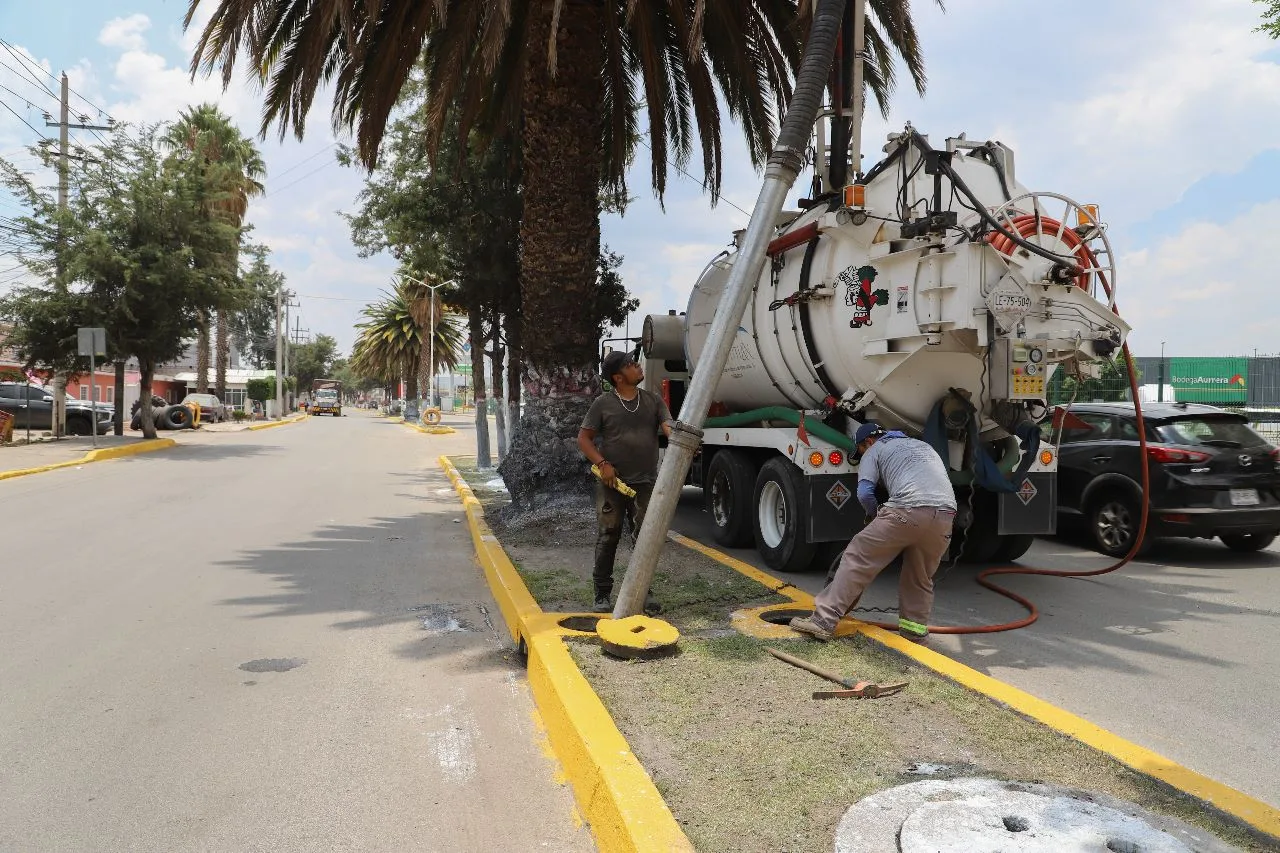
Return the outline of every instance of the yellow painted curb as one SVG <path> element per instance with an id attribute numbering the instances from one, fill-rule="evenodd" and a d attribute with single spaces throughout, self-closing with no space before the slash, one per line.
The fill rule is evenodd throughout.
<path id="1" fill-rule="evenodd" d="M 303 415 L 299 416 L 291 416 L 282 420 L 262 423 L 252 425 L 247 428 L 248 431 L 255 431 L 273 428 L 299 422 L 308 418 L 311 415 Z"/>
<path id="2" fill-rule="evenodd" d="M 873 625 L 846 618 L 837 625 L 835 633 L 839 637 L 859 633 L 910 658 L 941 675 L 1114 758 L 1125 765 L 1205 802 L 1271 836 L 1280 837 L 1280 810 L 1226 785 L 1189 769 L 1165 757 L 1118 736 L 1080 717 L 1028 693 L 977 671 L 953 659 Z M 671 540 L 701 553 L 791 599 L 792 605 L 772 605 L 734 613 L 732 625 L 745 633 L 762 638 L 793 638 L 797 635 L 787 628 L 760 620 L 760 625 L 751 625 L 763 612 L 797 608 L 813 609 L 813 598 L 808 593 L 750 565 L 679 534 L 670 533 Z"/>
<path id="3" fill-rule="evenodd" d="M 484 520 L 481 504 L 446 456 L 438 461 L 462 498 L 478 558 L 514 641 L 527 651 L 529 685 L 546 728 L 548 742 L 563 767 L 579 808 L 592 830 L 598 849 L 604 853 L 653 853 L 660 851 L 691 853 L 694 849 L 649 777 L 569 653 L 563 637 L 575 633 L 558 624 L 570 614 L 545 614 L 530 594 L 501 545 Z"/>
<path id="4" fill-rule="evenodd" d="M 163 439 L 145 440 L 132 444 L 89 451 L 83 456 L 77 459 L 43 466 L 5 471 L 0 471 L 0 480 L 10 479 L 54 470 L 145 453 L 176 446 L 177 442 L 169 437 Z"/>
<path id="5" fill-rule="evenodd" d="M 457 432 L 454 428 L 440 425 L 426 427 L 406 421 L 402 420 L 399 422 L 421 433 L 428 434 L 453 434 Z"/>

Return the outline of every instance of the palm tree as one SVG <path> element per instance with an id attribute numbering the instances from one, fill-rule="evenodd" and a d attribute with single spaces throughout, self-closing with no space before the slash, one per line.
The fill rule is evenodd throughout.
<path id="1" fill-rule="evenodd" d="M 366 319 L 357 325 L 359 331 L 349 363 L 354 374 L 386 383 L 405 382 L 408 394 L 418 386 L 422 353 L 431 349 L 424 345 L 426 324 L 420 324 L 415 318 L 414 299 L 421 297 L 412 283 L 403 280 L 393 291 L 385 292 L 382 299 L 366 307 L 362 313 Z M 463 340 L 460 320 L 457 316 L 440 311 L 435 328 L 435 358 L 437 366 L 445 366 L 451 370 L 458 364 Z"/>
<path id="2" fill-rule="evenodd" d="M 405 278 L 401 285 L 411 317 L 421 330 L 432 329 L 439 338 L 441 323 L 457 323 L 456 318 L 446 319 L 446 306 L 438 290 L 434 291 L 427 285 L 437 285 L 436 277 L 428 275 L 426 281 Z M 438 339 L 435 353 L 430 346 L 420 347 L 416 395 L 420 400 L 431 396 L 430 386 L 433 381 L 433 375 L 442 365 L 452 367 L 456 362 L 456 353 L 452 363 L 446 361 L 440 356 Z"/>
<path id="3" fill-rule="evenodd" d="M 305 117 L 320 86 L 334 84 L 333 123 L 354 128 L 361 160 L 371 167 L 400 91 L 425 52 L 431 149 L 438 145 L 452 107 L 462 111 L 456 132 L 463 151 L 473 128 L 488 136 L 518 132 L 522 143 L 524 212 L 521 233 L 524 336 L 523 370 L 529 405 L 505 468 L 562 472 L 563 484 L 578 479 L 576 457 L 552 425 L 557 420 L 572 427 L 574 418 L 550 413 L 576 398 L 581 409 L 599 389 L 595 366 L 599 319 L 591 309 L 598 278 L 600 186 L 621 191 L 641 106 L 647 118 L 653 188 L 660 197 L 666 186 L 669 158 L 682 166 L 698 145 L 706 188 L 717 198 L 721 179 L 721 98 L 741 127 L 756 167 L 766 161 L 801 50 L 809 0 L 440 0 L 412 3 L 399 0 L 213 0 L 217 5 L 194 50 L 192 72 L 219 70 L 226 85 L 243 50 L 266 88 L 262 127 L 303 133 Z M 924 89 L 923 63 L 907 0 L 869 0 L 867 86 L 884 108 L 893 84 L 893 57 L 902 57 L 918 89 Z M 531 476 L 507 479 L 518 506 L 555 483 Z M 189 0 L 188 27 L 202 0 Z"/>
<path id="4" fill-rule="evenodd" d="M 165 145 L 177 155 L 194 157 L 204 165 L 205 183 L 209 193 L 205 207 L 209 215 L 224 217 L 237 227 L 242 225 L 250 199 L 262 194 L 265 165 L 258 150 L 214 104 L 208 103 L 186 109 L 164 137 Z M 230 344 L 229 313 L 237 295 L 230 292 L 238 278 L 238 246 L 236 257 L 213 259 L 227 274 L 227 290 L 223 304 L 216 306 L 216 347 L 215 394 L 221 399 L 225 397 L 226 373 Z M 209 326 L 207 316 L 200 328 L 197 361 L 198 391 L 207 393 L 209 360 Z"/>

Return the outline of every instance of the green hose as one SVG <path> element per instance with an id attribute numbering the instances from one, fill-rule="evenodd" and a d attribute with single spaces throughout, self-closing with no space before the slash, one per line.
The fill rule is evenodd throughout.
<path id="1" fill-rule="evenodd" d="M 799 428 L 802 413 L 785 407 L 775 406 L 751 410 L 746 412 L 707 418 L 703 428 L 720 428 L 750 426 L 758 424 L 763 421 L 784 421 Z M 815 419 L 805 420 L 805 428 L 807 432 L 851 454 L 856 451 L 852 439 L 843 433 Z M 1007 476 L 1014 471 L 1018 463 L 1018 452 L 1006 451 L 998 462 L 999 470 Z M 948 471 L 953 485 L 971 485 L 974 479 L 972 471 Z"/>

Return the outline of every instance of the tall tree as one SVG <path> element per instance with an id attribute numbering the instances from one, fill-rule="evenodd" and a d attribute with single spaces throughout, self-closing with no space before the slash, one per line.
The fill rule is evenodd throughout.
<path id="1" fill-rule="evenodd" d="M 362 312 L 365 320 L 356 325 L 359 332 L 349 362 L 351 370 L 359 376 L 378 380 L 389 385 L 403 381 L 409 394 L 416 385 L 426 329 L 417 323 L 410 305 L 414 293 L 402 280 L 392 292 L 384 292 L 382 299 L 366 307 Z M 435 328 L 435 357 L 438 364 L 451 370 L 457 365 L 462 343 L 461 331 L 456 317 L 447 313 Z"/>
<path id="2" fill-rule="evenodd" d="M 154 438 L 155 428 L 150 411 L 151 383 L 157 363 L 177 357 L 203 317 L 220 297 L 220 272 L 195 260 L 233 252 L 239 241 L 239 229 L 223 219 L 208 223 L 201 218 L 207 195 L 203 170 L 162 156 L 155 128 L 144 128 L 135 135 L 120 127 L 109 145 L 99 146 L 69 176 L 72 186 L 67 211 L 60 211 L 52 192 L 34 187 L 22 173 L 5 165 L 6 180 L 32 211 L 23 221 L 30 224 L 36 248 L 30 260 L 34 269 L 45 269 L 60 260 L 68 287 L 67 320 L 106 327 L 109 348 L 119 355 L 136 357 L 140 372 L 143 435 Z M 65 346 L 65 328 L 51 326 L 43 345 L 52 349 L 30 354 L 57 365 L 57 349 Z"/>
<path id="3" fill-rule="evenodd" d="M 283 274 L 272 268 L 268 262 L 269 249 L 264 245 L 250 243 L 242 246 L 242 260 L 247 256 L 248 266 L 241 271 L 239 288 L 244 295 L 238 308 L 229 313 L 230 338 L 240 352 L 255 369 L 275 368 L 275 295 L 286 284 Z"/>
<path id="4" fill-rule="evenodd" d="M 203 184 L 208 194 L 202 209 L 207 219 L 223 218 L 238 229 L 242 226 L 250 198 L 262 194 L 265 165 L 256 146 L 242 135 L 227 116 L 214 104 L 206 103 L 186 109 L 165 135 L 165 142 L 177 155 L 191 158 L 203 174 Z M 234 256 L 207 259 L 205 263 L 221 272 L 224 283 L 222 298 L 216 308 L 215 394 L 221 399 L 225 397 L 227 367 L 230 345 L 230 315 L 251 296 L 239 288 L 238 247 Z M 207 316 L 200 329 L 197 369 L 198 391 L 207 392 L 209 360 L 209 324 Z"/>
<path id="5" fill-rule="evenodd" d="M 295 379 L 297 388 L 300 393 L 309 393 L 315 379 L 328 378 L 332 366 L 338 355 L 337 340 L 328 335 L 318 333 L 314 341 L 296 345 L 291 350 L 289 366 Z"/>
<path id="6" fill-rule="evenodd" d="M 666 186 L 669 158 L 682 166 L 698 143 L 706 188 L 717 197 L 721 178 L 721 101 L 740 123 L 754 164 L 766 161 L 807 29 L 794 0 L 599 0 L 593 3 L 558 0 L 440 0 L 413 4 L 391 0 L 218 0 L 193 54 L 192 72 L 219 70 L 228 85 L 242 50 L 267 89 L 262 125 L 302 133 L 306 114 L 321 83 L 335 84 L 334 124 L 354 127 L 361 160 L 371 166 L 402 88 L 425 50 L 433 146 L 449 131 L 451 107 L 461 109 L 456 135 L 465 140 L 476 126 L 489 135 L 519 130 L 524 165 L 522 245 L 524 417 L 502 471 L 517 507 L 530 507 L 537 497 L 581 492 L 586 480 L 571 437 L 589 400 L 599 390 L 593 293 L 598 283 L 600 182 L 623 190 L 625 167 L 643 108 L 652 156 L 651 180 L 660 197 Z M 923 64 L 906 0 L 870 0 L 867 85 L 884 106 L 892 84 L 894 55 L 902 56 L 919 90 L 924 86 Z M 190 0 L 188 26 L 201 1 Z"/>

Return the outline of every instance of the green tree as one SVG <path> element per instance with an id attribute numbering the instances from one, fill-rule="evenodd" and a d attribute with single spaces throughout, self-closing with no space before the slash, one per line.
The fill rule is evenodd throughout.
<path id="1" fill-rule="evenodd" d="M 433 148 L 448 131 L 464 144 L 475 127 L 489 137 L 519 133 L 524 171 L 521 246 L 524 375 L 528 406 L 503 474 L 517 506 L 527 506 L 537 494 L 581 486 L 581 462 L 569 439 L 579 414 L 598 390 L 595 298 L 600 261 L 600 184 L 622 189 L 642 111 L 647 123 L 653 189 L 662 196 L 671 160 L 682 166 L 699 148 L 705 187 L 716 198 L 721 182 L 721 102 L 741 125 L 754 164 L 766 161 L 808 28 L 794 0 L 607 0 L 567 3 L 556 0 L 447 0 L 409 4 L 387 0 L 217 0 L 191 59 L 193 72 L 218 70 L 228 85 L 241 52 L 266 89 L 262 127 L 302 133 L 307 112 L 322 82 L 335 84 L 333 124 L 355 129 L 358 154 L 366 166 L 377 163 L 380 143 L 403 86 L 424 54 Z M 906 0 L 872 0 L 866 38 L 868 87 L 884 107 L 892 86 L 895 55 L 902 58 L 919 91 L 924 87 L 923 61 Z M 455 126 L 448 120 L 453 106 L 461 110 Z M 187 25 L 201 2 L 192 0 Z"/>
<path id="2" fill-rule="evenodd" d="M 265 166 L 259 151 L 214 104 L 207 103 L 187 109 L 164 136 L 165 143 L 176 157 L 186 158 L 201 170 L 205 201 L 200 210 L 206 220 L 223 220 L 238 228 L 242 225 L 250 198 L 262 194 Z M 196 262 L 219 272 L 223 287 L 216 307 L 216 341 L 215 394 L 221 399 L 225 397 L 226 373 L 230 343 L 230 315 L 254 296 L 240 288 L 238 246 L 234 254 L 227 256 L 197 257 Z M 209 322 L 207 316 L 200 328 L 197 361 L 197 391 L 206 392 L 210 357 Z"/>
<path id="3" fill-rule="evenodd" d="M 67 310 L 66 319 L 40 332 L 41 340 L 29 339 L 28 357 L 56 366 L 67 351 L 74 352 L 74 333 L 67 342 L 65 322 L 105 326 L 110 349 L 120 356 L 136 356 L 141 374 L 142 423 L 145 436 L 156 435 L 150 411 L 151 384 L 156 364 L 179 356 L 187 339 L 198 330 L 201 318 L 219 300 L 222 286 L 218 271 L 197 263 L 197 259 L 235 251 L 240 230 L 226 221 L 203 222 L 202 212 L 207 199 L 204 173 L 188 163 L 165 160 L 154 128 L 142 128 L 135 135 L 122 127 L 114 133 L 110 144 L 99 147 L 69 175 L 71 190 L 67 211 L 60 211 L 53 191 L 36 188 L 21 172 L 4 163 L 6 182 L 26 202 L 31 214 L 21 220 L 29 226 L 35 248 L 26 261 L 34 271 L 47 271 L 60 263 L 67 286 L 65 295 L 52 287 L 48 308 Z"/>
<path id="4" fill-rule="evenodd" d="M 1257 31 L 1265 32 L 1273 38 L 1280 38 L 1280 0 L 1254 0 L 1266 7 L 1262 15 L 1263 23 L 1258 27 Z"/>
<path id="5" fill-rule="evenodd" d="M 406 389 L 416 388 L 425 330 L 415 319 L 411 304 L 415 291 L 403 280 L 392 292 L 385 292 L 382 299 L 366 307 L 362 312 L 366 319 L 357 325 L 359 332 L 350 361 L 351 370 L 358 376 L 390 385 L 404 380 Z M 461 331 L 456 317 L 446 313 L 436 326 L 435 357 L 437 365 L 450 369 L 456 367 L 462 343 Z"/>
<path id="6" fill-rule="evenodd" d="M 283 274 L 272 268 L 268 262 L 269 248 L 259 244 L 245 244 L 242 256 L 247 256 L 250 265 L 241 271 L 239 288 L 243 295 L 238 307 L 228 315 L 230 337 L 244 358 L 256 369 L 275 368 L 275 294 L 284 287 L 285 281 Z"/>
<path id="7" fill-rule="evenodd" d="M 313 342 L 291 346 L 289 366 L 297 388 L 303 392 L 309 392 L 315 379 L 328 378 L 331 367 L 338 355 L 337 340 L 326 334 L 318 334 Z"/>

